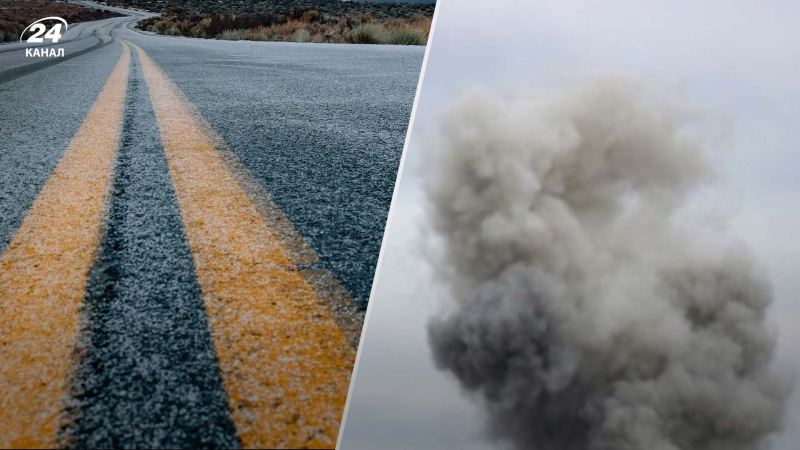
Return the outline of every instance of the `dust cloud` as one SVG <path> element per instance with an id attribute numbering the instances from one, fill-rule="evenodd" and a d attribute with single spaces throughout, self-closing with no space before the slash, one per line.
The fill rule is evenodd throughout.
<path id="1" fill-rule="evenodd" d="M 553 98 L 507 98 L 476 92 L 464 97 L 443 123 L 440 143 L 426 187 L 432 239 L 441 249 L 432 261 L 455 303 L 451 311 L 429 323 L 429 340 L 437 367 L 452 374 L 488 414 L 488 435 L 524 450 L 749 450 L 769 448 L 768 436 L 780 428 L 791 381 L 773 366 L 776 333 L 764 318 L 773 298 L 767 278 L 745 246 L 716 223 L 693 219 L 685 212 L 699 193 L 716 182 L 717 158 L 692 134 L 691 116 L 649 94 L 646 87 L 620 78 L 603 78 Z"/>

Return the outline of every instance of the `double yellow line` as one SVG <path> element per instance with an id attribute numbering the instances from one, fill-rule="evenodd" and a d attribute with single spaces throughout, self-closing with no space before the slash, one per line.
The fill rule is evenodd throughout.
<path id="1" fill-rule="evenodd" d="M 210 323 L 230 409 L 242 445 L 251 448 L 329 448 L 334 446 L 354 360 L 353 348 L 318 295 L 311 289 L 293 262 L 291 251 L 231 171 L 181 93 L 141 48 L 131 44 L 137 52 L 156 117 Z M 51 447 L 65 444 L 57 436 L 67 420 L 62 410 L 68 400 L 81 328 L 79 317 L 89 271 L 99 246 L 120 132 L 131 55 L 129 46 L 123 42 L 123 53 L 93 107 L 0 260 L 0 447 Z"/>

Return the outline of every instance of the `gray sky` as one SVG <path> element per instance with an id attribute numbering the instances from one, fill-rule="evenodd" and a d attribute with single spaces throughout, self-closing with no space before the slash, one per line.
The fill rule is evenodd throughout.
<path id="1" fill-rule="evenodd" d="M 780 327 L 779 363 L 793 370 L 800 367 L 800 328 L 793 323 L 800 314 L 800 304 L 793 293 L 800 291 L 800 248 L 796 231 L 800 229 L 800 127 L 796 126 L 800 111 L 800 3 L 787 1 L 760 2 L 744 1 L 591 1 L 439 0 L 440 11 L 400 189 L 390 221 L 383 261 L 380 270 L 342 443 L 345 450 L 433 448 L 488 449 L 499 447 L 481 439 L 481 411 L 460 394 L 457 383 L 432 367 L 424 329 L 428 317 L 439 310 L 443 294 L 431 279 L 420 250 L 420 175 L 441 114 L 458 94 L 478 84 L 508 95 L 521 90 L 544 90 L 596 74 L 626 74 L 649 82 L 717 120 L 726 128 L 729 148 L 723 149 L 725 188 L 731 192 L 731 204 L 724 207 L 734 213 L 733 230 L 753 248 L 772 278 L 777 298 L 771 319 Z M 795 450 L 800 442 L 800 396 L 795 395 L 789 404 L 792 410 L 785 432 L 776 437 L 774 450 Z"/>

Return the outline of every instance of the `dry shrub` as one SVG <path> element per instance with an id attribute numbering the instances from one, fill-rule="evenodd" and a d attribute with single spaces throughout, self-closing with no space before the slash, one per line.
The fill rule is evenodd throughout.
<path id="1" fill-rule="evenodd" d="M 346 15 L 341 17 L 340 17 L 336 25 L 338 29 L 340 34 L 344 34 L 347 30 L 350 17 Z"/>
<path id="2" fill-rule="evenodd" d="M 255 29 L 248 29 L 243 31 L 242 35 L 242 39 L 246 40 L 255 41 L 271 41 L 273 36 L 269 28 L 261 26 Z"/>
<path id="3" fill-rule="evenodd" d="M 303 43 L 310 42 L 311 40 L 311 33 L 307 30 L 305 28 L 301 28 L 296 31 L 293 35 L 293 40 L 294 42 Z"/>
<path id="4" fill-rule="evenodd" d="M 391 31 L 391 37 L 389 43 L 397 45 L 425 45 L 427 42 L 427 33 L 423 30 L 410 26 L 405 26 Z"/>
<path id="5" fill-rule="evenodd" d="M 404 27 L 409 25 L 409 21 L 404 19 L 398 18 L 393 18 L 385 20 L 382 24 L 387 28 L 390 29 L 396 29 Z"/>
<path id="6" fill-rule="evenodd" d="M 198 38 L 206 38 L 209 36 L 208 35 L 206 31 L 202 26 L 198 24 L 190 30 L 189 34 L 191 37 Z"/>
<path id="7" fill-rule="evenodd" d="M 302 15 L 300 19 L 301 22 L 307 23 L 316 22 L 320 21 L 320 17 L 317 11 L 315 10 L 306 10 Z"/>
<path id="8" fill-rule="evenodd" d="M 358 16 L 357 20 L 359 24 L 364 24 L 373 22 L 373 18 L 370 12 L 366 12 Z"/>
<path id="9" fill-rule="evenodd" d="M 204 17 L 178 18 L 173 14 L 144 20 L 140 24 L 141 28 L 161 34 L 232 40 L 315 42 L 373 44 L 426 45 L 431 20 L 426 16 L 419 14 L 404 18 L 398 16 L 375 18 L 368 12 L 354 17 L 350 15 L 332 16 L 311 9 L 291 13 L 287 15 L 245 16 L 214 14 Z"/>
<path id="10" fill-rule="evenodd" d="M 427 27 L 425 28 L 430 29 L 430 24 L 431 26 L 432 19 L 424 15 L 420 14 L 414 14 L 408 19 L 412 24 Z"/>
<path id="11" fill-rule="evenodd" d="M 352 43 L 361 44 L 384 44 L 389 42 L 391 36 L 384 27 L 378 24 L 368 23 L 364 23 L 359 25 L 352 30 L 350 34 Z"/>
<path id="12" fill-rule="evenodd" d="M 226 30 L 216 36 L 217 39 L 237 41 L 242 39 L 243 31 L 245 30 Z"/>
<path id="13" fill-rule="evenodd" d="M 165 19 L 155 21 L 154 23 L 148 26 L 147 30 L 150 31 L 161 34 L 164 34 L 167 28 L 169 23 L 170 23 L 169 18 L 163 18 Z"/>
<path id="14" fill-rule="evenodd" d="M 205 38 L 209 37 L 208 29 L 209 23 L 210 25 L 211 19 L 209 18 L 204 18 L 189 30 L 189 36 L 197 38 Z"/>
<path id="15" fill-rule="evenodd" d="M 279 38 L 275 40 L 288 41 L 293 41 L 292 37 L 298 30 L 302 28 L 304 24 L 298 21 L 289 21 L 284 24 L 279 24 L 273 25 L 270 29 L 274 37 Z"/>
<path id="16" fill-rule="evenodd" d="M 429 34 L 432 24 L 432 19 L 418 14 L 418 19 L 411 21 L 413 27 L 420 29 L 425 30 L 426 36 Z"/>

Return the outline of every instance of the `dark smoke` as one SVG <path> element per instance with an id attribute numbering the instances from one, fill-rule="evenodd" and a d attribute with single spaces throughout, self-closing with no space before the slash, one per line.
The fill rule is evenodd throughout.
<path id="1" fill-rule="evenodd" d="M 427 191 L 434 235 L 444 246 L 435 263 L 457 306 L 448 316 L 432 321 L 428 334 L 438 368 L 451 372 L 488 412 L 490 434 L 523 450 L 750 450 L 768 448 L 768 436 L 779 429 L 790 384 L 772 366 L 775 338 L 764 318 L 773 296 L 767 280 L 744 245 L 724 236 L 723 231 L 680 216 L 694 195 L 715 180 L 712 156 L 691 139 L 681 115 L 646 96 L 640 86 L 608 78 L 551 101 L 509 100 L 486 94 L 472 94 L 463 99 L 444 124 L 437 168 L 431 172 Z"/>

